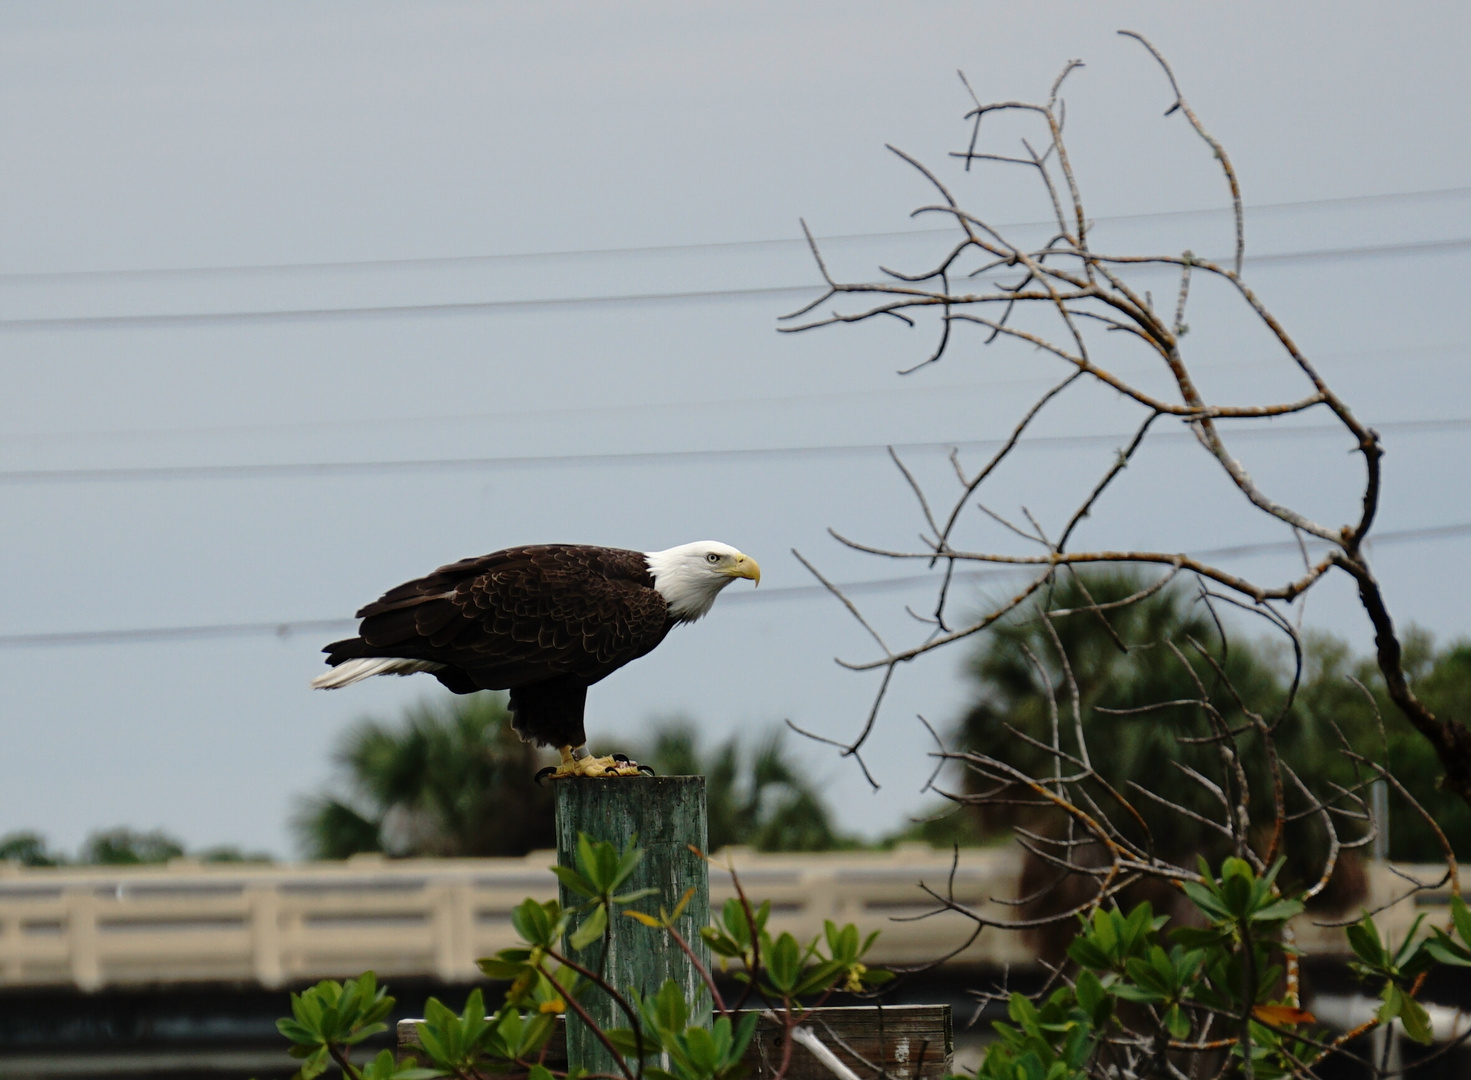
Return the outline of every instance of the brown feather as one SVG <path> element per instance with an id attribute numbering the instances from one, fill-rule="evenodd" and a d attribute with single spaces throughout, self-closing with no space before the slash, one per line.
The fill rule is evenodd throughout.
<path id="1" fill-rule="evenodd" d="M 434 675 L 456 694 L 485 689 L 511 689 L 516 730 L 525 738 L 549 745 L 582 745 L 582 714 L 586 688 L 659 645 L 673 624 L 663 597 L 656 591 L 643 553 L 578 545 L 539 545 L 508 549 L 442 566 L 429 576 L 399 585 L 359 611 L 360 636 L 327 646 L 329 665 L 359 657 L 400 657 L 444 664 Z"/>

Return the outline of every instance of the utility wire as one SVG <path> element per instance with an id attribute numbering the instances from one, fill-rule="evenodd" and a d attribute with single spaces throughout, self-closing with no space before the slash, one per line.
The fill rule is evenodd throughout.
<path id="1" fill-rule="evenodd" d="M 285 640 L 297 634 L 353 633 L 358 625 L 357 619 L 326 619 L 47 633 L 0 635 L 0 649 L 89 645 L 105 645 L 274 636 Z M 1370 537 L 1369 545 L 1384 545 L 1450 538 L 1471 535 L 1471 522 L 1385 532 Z M 723 606 L 814 598 L 831 594 L 824 585 L 778 587 L 732 595 L 721 600 Z M 1213 559 L 1300 552 L 1299 543 L 1295 540 L 1234 545 L 1193 552 L 1196 558 Z M 836 586 L 846 594 L 878 593 L 935 582 L 933 573 L 847 582 Z M 1027 571 L 1023 568 L 955 572 L 951 581 L 969 583 L 1011 576 Z M 1308 539 L 1308 547 L 1324 547 L 1320 540 Z"/>
<path id="2" fill-rule="evenodd" d="M 577 466 L 636 466 L 731 461 L 834 457 L 887 452 L 890 447 L 899 452 L 958 449 L 971 450 L 1001 446 L 1001 439 L 720 449 L 366 461 L 157 466 L 0 471 L 0 486 L 61 483 L 100 483 L 142 481 L 188 481 L 297 478 Z M 1293 438 L 1346 434 L 1337 424 L 1306 425 L 1272 425 L 1235 431 L 1232 439 Z M 1036 449 L 1069 446 L 1118 446 L 1130 439 L 1128 434 L 1040 436 L 1019 441 L 1019 448 Z M 1421 434 L 1462 431 L 1471 428 L 1471 417 L 1426 420 L 1392 421 L 1373 426 L 1382 433 Z M 1155 434 L 1150 442 L 1195 441 L 1193 432 L 1181 431 Z"/>
<path id="3" fill-rule="evenodd" d="M 147 326 L 184 326 L 330 319 L 334 318 L 424 316 L 576 306 L 607 306 L 765 296 L 797 296 L 822 291 L 821 284 L 704 290 L 391 305 L 375 305 L 180 313 L 154 313 L 127 315 L 90 315 L 0 319 L 0 330 L 77 329 L 107 329 Z M 1246 256 L 1247 264 L 1279 264 L 1312 261 L 1336 261 L 1471 249 L 1471 237 L 1445 239 Z M 1135 269 L 1161 270 L 1147 265 Z"/>
<path id="4" fill-rule="evenodd" d="M 293 433 L 370 428 L 380 431 L 388 428 L 435 424 L 454 424 L 619 414 L 652 411 L 663 412 L 785 406 L 843 401 L 891 400 L 897 397 L 952 395 L 1002 388 L 1052 384 L 1056 379 L 1041 375 L 1020 375 L 956 383 L 910 383 L 884 389 L 826 391 L 798 394 L 708 399 L 643 399 L 632 403 L 410 416 L 381 416 L 368 418 L 185 427 L 55 431 L 15 430 L 0 433 L 0 443 L 18 444 L 62 441 L 135 440 L 175 437 Z M 1313 359 L 1318 366 L 1471 351 L 1471 340 L 1400 347 L 1316 354 Z M 1200 368 L 1213 372 L 1270 366 L 1281 362 L 1275 358 L 1216 362 Z M 1130 374 L 1134 369 L 1114 368 L 1116 374 Z"/>
<path id="5" fill-rule="evenodd" d="M 804 246 L 806 241 L 799 237 L 633 247 L 536 252 L 247 265 L 152 268 L 126 268 L 62 271 L 25 271 L 0 273 L 0 283 L 207 275 L 250 274 L 404 267 L 449 267 L 476 263 L 693 252 L 773 246 Z M 1471 186 L 1440 189 L 1294 201 L 1245 207 L 1248 213 L 1425 200 L 1471 194 Z M 1146 221 L 1229 213 L 1229 207 L 1119 215 L 1094 219 L 1094 227 L 1110 223 Z M 945 234 L 954 231 L 947 228 L 847 234 L 819 237 L 819 242 L 859 241 Z M 1047 228 L 1051 221 L 1007 224 L 1003 229 Z"/>

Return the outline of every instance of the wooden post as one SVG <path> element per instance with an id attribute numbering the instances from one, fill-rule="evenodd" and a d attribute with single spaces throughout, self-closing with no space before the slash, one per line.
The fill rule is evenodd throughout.
<path id="1" fill-rule="evenodd" d="M 555 782 L 558 863 L 573 867 L 579 832 L 622 848 L 634 840 L 645 853 L 639 868 L 619 889 L 626 893 L 649 887 L 659 891 L 632 905 L 638 910 L 656 914 L 661 905 L 671 912 L 687 889 L 696 890 L 677 927 L 708 970 L 709 955 L 698 929 L 709 923 L 708 865 L 690 846 L 704 853 L 708 839 L 704 777 L 642 777 L 609 779 L 563 779 Z M 572 957 L 596 972 L 621 993 L 653 994 L 671 977 L 684 989 L 688 1000 L 695 1001 L 704 982 L 693 965 L 662 928 L 650 928 L 620 914 L 611 919 L 606 958 L 599 942 Z M 568 1008 L 567 1045 L 569 1063 L 596 1073 L 618 1073 L 616 1065 L 597 1036 Z M 610 997 L 593 987 L 579 1000 L 599 1027 L 630 1027 L 629 1019 Z M 690 1022 L 708 1019 L 711 1008 L 707 993 Z M 560 902 L 570 908 L 583 900 L 562 886 Z"/>

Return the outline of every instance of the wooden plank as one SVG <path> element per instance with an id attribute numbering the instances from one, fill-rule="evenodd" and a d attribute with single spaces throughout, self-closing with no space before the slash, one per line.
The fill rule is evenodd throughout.
<path id="1" fill-rule="evenodd" d="M 700 855 L 708 845 L 704 777 L 633 777 L 613 779 L 567 779 L 556 781 L 557 854 L 559 865 L 573 867 L 580 832 L 621 849 L 634 841 L 645 853 L 636 871 L 618 888 L 625 893 L 652 887 L 656 891 L 633 906 L 652 915 L 662 907 L 672 912 L 687 889 L 694 891 L 680 922 L 682 933 L 708 970 L 709 952 L 697 929 L 709 923 L 708 865 Z M 610 922 L 605 942 L 593 944 L 574 958 L 585 967 L 602 972 L 607 982 L 621 993 L 653 994 L 670 978 L 684 989 L 686 1000 L 697 1001 L 704 983 L 694 965 L 661 928 L 650 928 L 618 913 Z M 568 1051 L 570 1063 L 596 1073 L 615 1072 L 614 1060 L 590 1028 L 569 1012 Z M 595 1023 L 602 1028 L 629 1026 L 627 1017 L 610 996 L 593 987 L 580 1000 Z M 559 889 L 562 905 L 568 909 L 584 901 L 563 886 Z M 708 995 L 704 995 L 703 1015 L 709 1016 Z"/>
<path id="2" fill-rule="evenodd" d="M 893 1080 L 944 1080 L 951 1070 L 953 1051 L 952 1009 L 950 1005 L 904 1005 L 883 1007 L 831 1007 L 812 1010 L 805 1024 L 835 1055 L 863 1079 L 874 1077 L 881 1066 Z M 774 1076 L 782 1057 L 781 1027 L 776 1022 L 762 1018 L 744 1060 L 756 1080 Z M 787 1080 L 832 1080 L 832 1075 L 805 1047 L 794 1045 Z M 559 1071 L 566 1068 L 565 1028 L 559 1022 L 547 1052 L 546 1065 Z M 401 1054 L 417 1050 L 417 1019 L 404 1019 L 397 1024 L 398 1045 Z"/>

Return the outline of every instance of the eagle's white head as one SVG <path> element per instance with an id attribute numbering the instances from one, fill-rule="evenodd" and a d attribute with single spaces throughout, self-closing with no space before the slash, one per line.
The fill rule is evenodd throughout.
<path id="1" fill-rule="evenodd" d="M 737 578 L 747 578 L 759 584 L 760 568 L 756 561 L 729 545 L 715 541 L 700 541 L 645 555 L 657 591 L 663 596 L 673 617 L 682 622 L 694 621 L 707 613 L 721 590 Z"/>

